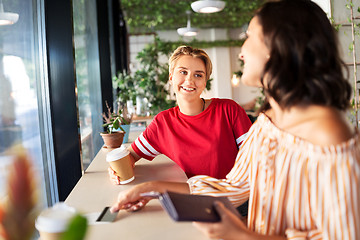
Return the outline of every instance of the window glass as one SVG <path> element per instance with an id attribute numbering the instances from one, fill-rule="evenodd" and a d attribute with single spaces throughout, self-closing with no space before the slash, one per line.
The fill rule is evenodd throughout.
<path id="1" fill-rule="evenodd" d="M 101 138 L 99 134 L 102 130 L 100 78 L 98 44 L 98 35 L 96 17 L 96 0 L 73 0 L 73 18 L 74 30 L 75 52 L 77 91 L 77 93 L 81 139 L 81 156 L 84 170 L 85 170 L 98 151 L 101 145 Z"/>
<path id="2" fill-rule="evenodd" d="M 43 63 L 43 32 L 41 32 L 41 17 L 43 15 L 40 1 L 2 0 L 3 6 L 5 12 L 10 12 L 18 15 L 18 20 L 14 24 L 8 25 L 0 25 L 0 200 L 3 200 L 7 195 L 7 182 L 8 168 L 12 163 L 12 155 L 7 151 L 14 146 L 19 144 L 23 146 L 33 162 L 33 166 L 36 173 L 38 186 L 40 197 L 39 204 L 50 205 L 57 200 L 57 185 L 53 177 L 54 172 L 51 164 L 53 160 L 51 153 L 52 149 L 51 129 L 47 122 L 50 122 L 48 111 L 47 93 L 44 87 L 46 81 Z"/>

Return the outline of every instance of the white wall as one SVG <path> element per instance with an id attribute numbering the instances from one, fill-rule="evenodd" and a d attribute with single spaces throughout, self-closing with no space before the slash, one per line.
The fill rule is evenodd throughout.
<path id="1" fill-rule="evenodd" d="M 240 70 L 240 64 L 238 58 L 240 51 L 240 47 L 216 47 L 212 48 L 204 49 L 208 54 L 213 64 L 213 72 L 210 78 L 213 78 L 212 85 L 212 90 L 203 92 L 202 96 L 206 98 L 216 97 L 221 98 L 229 98 L 234 100 L 241 104 L 249 102 L 259 95 L 259 91 L 255 88 L 245 86 L 241 83 L 237 86 L 232 86 L 231 79 L 234 72 Z M 202 41 L 209 41 L 233 39 L 238 39 L 240 33 L 243 32 L 243 29 L 237 29 L 229 31 L 225 29 L 207 29 L 205 30 L 200 30 L 198 35 L 196 37 L 197 40 Z M 130 47 L 130 62 L 131 70 L 134 71 L 140 67 L 136 59 L 137 53 L 142 50 L 147 43 L 153 43 L 154 35 L 139 36 L 135 35 L 129 37 Z M 164 41 L 176 41 L 180 40 L 180 37 L 175 30 L 173 31 L 161 31 L 157 32 L 160 39 Z M 193 37 L 183 37 L 183 41 L 191 41 Z M 169 59 L 161 59 L 161 61 L 166 61 Z"/>

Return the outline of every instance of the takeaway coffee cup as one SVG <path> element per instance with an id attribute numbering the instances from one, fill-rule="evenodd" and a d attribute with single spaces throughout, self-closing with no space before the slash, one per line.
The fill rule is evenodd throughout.
<path id="1" fill-rule="evenodd" d="M 61 236 L 67 229 L 71 219 L 75 216 L 76 212 L 75 209 L 68 206 L 62 202 L 54 205 L 53 207 L 43 210 L 37 218 L 35 225 L 36 229 L 40 232 L 40 240 L 58 240 Z"/>
<path id="2" fill-rule="evenodd" d="M 125 146 L 121 146 L 120 148 L 117 148 L 107 153 L 106 161 L 110 164 L 111 168 L 115 171 L 117 176 L 119 176 L 120 180 L 120 184 L 126 184 L 134 180 L 134 172 L 131 159 L 130 158 L 130 153 L 126 148 Z"/>

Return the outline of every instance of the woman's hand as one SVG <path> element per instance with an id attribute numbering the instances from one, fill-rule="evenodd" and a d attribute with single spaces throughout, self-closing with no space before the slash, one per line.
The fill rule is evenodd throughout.
<path id="1" fill-rule="evenodd" d="M 246 239 L 242 237 L 250 232 L 245 225 L 238 216 L 237 216 L 224 206 L 222 202 L 216 201 L 215 204 L 216 211 L 217 211 L 221 218 L 221 222 L 213 223 L 193 222 L 193 225 L 206 235 L 207 237 L 217 239 Z"/>
<path id="2" fill-rule="evenodd" d="M 130 211 L 135 211 L 139 210 L 145 206 L 152 198 L 148 197 L 143 197 L 139 195 L 142 193 L 149 192 L 154 190 L 149 183 L 144 183 L 135 186 L 129 189 L 122 191 L 119 193 L 117 202 L 111 207 L 111 212 L 116 212 L 122 209 Z"/>
<path id="3" fill-rule="evenodd" d="M 120 177 L 116 175 L 116 172 L 110 167 L 108 167 L 108 171 L 110 179 L 111 182 L 115 185 L 119 185 L 120 183 Z"/>
<path id="4" fill-rule="evenodd" d="M 142 197 L 141 194 L 148 192 L 153 192 L 151 191 L 162 193 L 166 191 L 170 191 L 182 193 L 188 193 L 190 192 L 188 184 L 184 182 L 176 182 L 156 181 L 144 182 L 146 183 L 139 184 L 129 189 L 123 191 L 119 193 L 118 197 L 118 201 L 111 208 L 111 212 L 116 212 L 123 209 L 130 211 L 135 211 L 139 210 L 145 206 L 152 198 L 150 197 Z"/>

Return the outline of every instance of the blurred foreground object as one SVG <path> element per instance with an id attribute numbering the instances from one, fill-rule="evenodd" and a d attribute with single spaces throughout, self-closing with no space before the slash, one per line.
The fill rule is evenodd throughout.
<path id="1" fill-rule="evenodd" d="M 87 227 L 87 219 L 79 214 L 76 209 L 67 205 L 63 202 L 59 202 L 51 207 L 44 209 L 39 215 L 36 220 L 35 225 L 36 229 L 39 231 L 41 240 L 80 240 L 84 239 Z"/>
<path id="2" fill-rule="evenodd" d="M 34 225 L 36 214 L 34 210 L 36 205 L 37 197 L 35 189 L 35 178 L 31 162 L 25 150 L 21 147 L 18 146 L 11 149 L 10 155 L 14 156 L 14 161 L 10 168 L 7 183 L 7 191 L 5 199 L 0 199 L 0 239 L 13 240 L 25 240 L 32 238 L 34 231 Z"/>
<path id="3" fill-rule="evenodd" d="M 87 227 L 87 219 L 83 216 L 79 214 L 78 214 L 73 217 L 69 225 L 67 230 L 63 235 L 61 238 L 61 240 L 82 240 L 85 238 Z"/>

